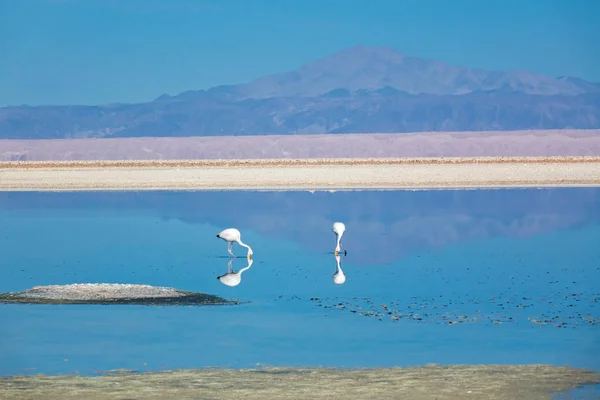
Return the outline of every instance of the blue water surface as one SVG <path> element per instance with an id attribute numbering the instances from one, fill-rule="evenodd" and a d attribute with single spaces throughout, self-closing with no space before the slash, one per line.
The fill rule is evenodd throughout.
<path id="1" fill-rule="evenodd" d="M 213 366 L 234 368 L 261 365 L 359 367 L 494 363 L 509 364 L 545 363 L 600 369 L 600 190 L 595 188 L 449 191 L 262 192 L 76 192 L 70 193 L 0 192 L 0 292 L 21 291 L 37 285 L 84 283 L 130 283 L 163 286 L 208 293 L 244 301 L 242 305 L 222 306 L 34 305 L 0 304 L 0 375 L 35 373 L 92 373 L 111 369 L 156 370 Z M 228 270 L 227 244 L 214 236 L 228 226 L 242 231 L 242 240 L 252 246 L 255 260 L 236 287 L 225 286 L 215 278 Z M 340 220 L 347 225 L 342 241 L 349 254 L 339 258 L 346 282 L 337 286 L 331 277 L 337 270 L 332 222 Z M 245 249 L 234 244 L 233 270 L 246 267 Z"/>

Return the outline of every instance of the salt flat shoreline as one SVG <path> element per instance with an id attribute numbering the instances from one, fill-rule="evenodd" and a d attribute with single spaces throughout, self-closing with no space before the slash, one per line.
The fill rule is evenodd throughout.
<path id="1" fill-rule="evenodd" d="M 221 159 L 213 160 L 100 160 L 42 161 L 16 161 L 0 162 L 0 191 L 19 191 L 132 190 L 340 190 L 373 189 L 447 189 L 472 188 L 600 186 L 600 156 L 559 156 L 555 157 L 436 157 L 390 158 Z"/>
<path id="2" fill-rule="evenodd" d="M 600 156 L 517 156 L 513 157 L 507 156 L 482 156 L 478 157 L 429 157 L 365 158 L 278 158 L 256 159 L 174 159 L 152 160 L 68 160 L 36 161 L 0 161 L 0 170 L 5 169 L 24 168 L 28 169 L 37 168 L 74 168 L 129 167 L 134 168 L 153 167 L 222 167 L 251 166 L 270 167 L 316 165 L 320 166 L 353 165 L 402 165 L 425 164 L 508 164 L 523 163 L 536 164 L 559 163 L 600 163 Z"/>

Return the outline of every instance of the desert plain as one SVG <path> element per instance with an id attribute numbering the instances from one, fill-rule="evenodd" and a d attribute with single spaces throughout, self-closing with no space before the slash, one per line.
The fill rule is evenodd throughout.
<path id="1" fill-rule="evenodd" d="M 475 132 L 432 132 L 408 134 L 366 134 L 203 137 L 69 139 L 47 140 L 0 140 L 0 190 L 249 190 L 321 190 L 471 188 L 528 186 L 538 187 L 559 186 L 596 186 L 600 184 L 600 130 L 559 130 L 553 131 Z"/>

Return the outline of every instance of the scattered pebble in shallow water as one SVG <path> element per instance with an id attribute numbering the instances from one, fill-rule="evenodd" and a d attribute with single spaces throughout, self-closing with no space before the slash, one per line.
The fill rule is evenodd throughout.
<path id="1" fill-rule="evenodd" d="M 401 299 L 387 300 L 379 304 L 374 299 L 353 297 L 345 299 L 339 297 L 331 298 L 310 297 L 309 301 L 313 302 L 316 306 L 325 309 L 333 309 L 353 315 L 390 322 L 409 321 L 420 323 L 430 323 L 443 324 L 449 326 L 467 323 L 487 323 L 500 326 L 507 323 L 517 323 L 523 321 L 529 321 L 532 325 L 549 326 L 559 328 L 574 328 L 585 324 L 595 326 L 600 324 L 600 318 L 591 314 L 595 310 L 598 294 L 590 296 L 585 296 L 580 293 L 571 293 L 566 296 L 560 296 L 560 302 L 553 296 L 541 297 L 535 300 L 530 297 L 501 298 L 503 296 L 490 296 L 487 300 L 477 299 L 456 298 L 451 300 L 440 296 L 430 297 L 420 299 L 412 296 L 409 301 Z M 587 312 L 575 311 L 574 308 L 579 308 L 580 304 L 585 305 Z M 539 312 L 524 313 L 525 310 L 535 310 Z M 294 299 L 301 300 L 297 295 L 286 299 Z M 485 313 L 481 304 L 488 304 Z M 579 303 L 570 303 L 575 297 Z M 447 309 L 452 306 L 452 310 Z"/>

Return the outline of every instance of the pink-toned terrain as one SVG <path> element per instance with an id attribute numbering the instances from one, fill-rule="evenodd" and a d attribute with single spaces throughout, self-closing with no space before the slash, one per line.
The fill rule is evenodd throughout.
<path id="1" fill-rule="evenodd" d="M 193 137 L 157 138 L 150 137 L 128 138 L 30 140 L 0 140 L 0 161 L 67 160 L 120 160 L 195 159 L 338 158 L 426 157 L 563 156 L 600 156 L 600 130 L 590 130 L 504 131 L 470 132 L 434 132 L 403 134 L 348 134 Z"/>

